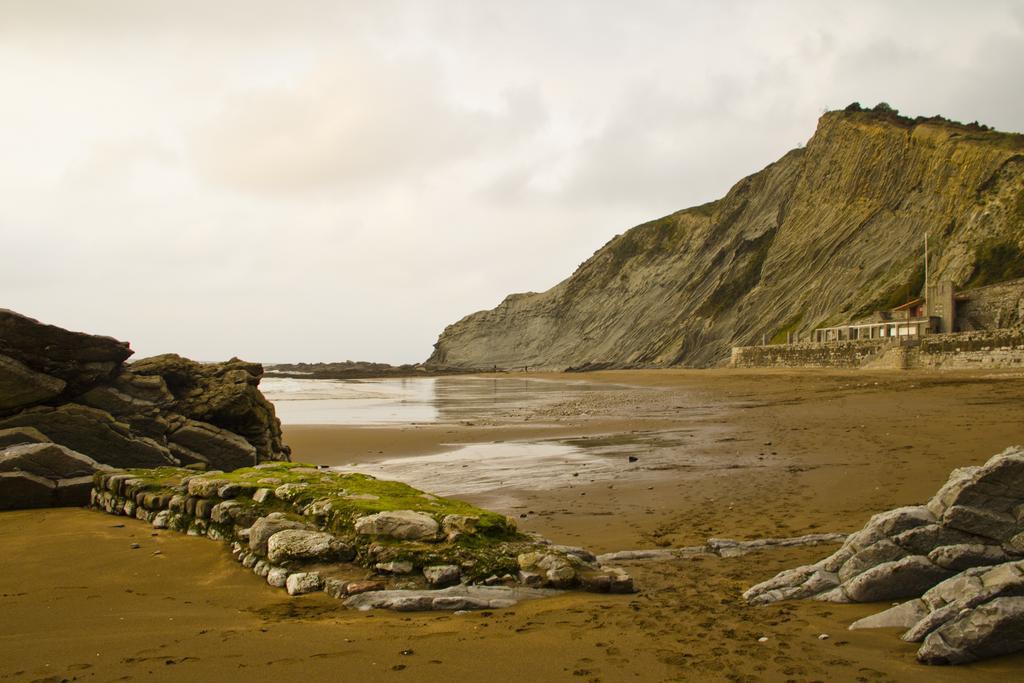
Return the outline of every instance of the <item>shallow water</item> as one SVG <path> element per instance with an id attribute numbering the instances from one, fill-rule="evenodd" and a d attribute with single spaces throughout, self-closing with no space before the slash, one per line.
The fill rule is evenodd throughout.
<path id="1" fill-rule="evenodd" d="M 436 454 L 388 459 L 374 463 L 338 468 L 347 471 L 357 471 L 381 478 L 401 481 L 442 496 L 460 495 L 509 488 L 528 490 L 547 490 L 561 487 L 576 478 L 586 481 L 610 479 L 619 476 L 628 462 L 625 456 L 612 458 L 559 441 L 528 442 L 516 441 L 471 444 L 457 447 L 451 451 Z"/>
<path id="2" fill-rule="evenodd" d="M 278 416 L 284 425 L 371 425 L 458 421 L 483 419 L 497 412 L 508 412 L 529 403 L 545 400 L 565 399 L 582 392 L 615 389 L 615 385 L 597 384 L 581 381 L 547 380 L 523 378 L 437 377 L 391 379 L 327 380 L 264 377 L 259 388 L 274 404 Z"/>
<path id="3" fill-rule="evenodd" d="M 277 415 L 283 424 L 302 425 L 314 424 L 333 425 L 379 425 L 438 421 L 439 413 L 436 403 L 436 378 L 344 380 L 322 380 L 264 377 L 259 386 L 268 399 L 274 403 Z"/>
<path id="4" fill-rule="evenodd" d="M 618 386 L 588 382 L 523 378 L 460 377 L 347 380 L 321 380 L 265 378 L 261 385 L 284 424 L 369 426 L 455 422 L 470 423 L 500 415 L 506 417 L 541 403 L 570 400 L 586 392 L 622 389 Z M 608 479 L 621 475 L 624 466 L 630 466 L 627 455 L 642 447 L 637 439 L 611 444 L 601 440 L 569 439 L 561 440 L 494 442 L 454 445 L 447 452 L 394 458 L 370 463 L 357 463 L 338 469 L 361 472 L 386 479 L 402 481 L 440 495 L 458 495 L 508 488 L 542 490 L 563 486 L 568 482 Z"/>

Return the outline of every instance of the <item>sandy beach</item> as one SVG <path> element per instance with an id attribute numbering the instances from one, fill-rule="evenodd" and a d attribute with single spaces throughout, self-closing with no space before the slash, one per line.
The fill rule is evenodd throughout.
<path id="1" fill-rule="evenodd" d="M 922 667 L 894 631 L 846 631 L 847 624 L 884 606 L 802 602 L 748 608 L 739 597 L 743 589 L 787 567 L 813 561 L 831 552 L 831 546 L 765 551 L 733 559 L 700 558 L 624 564 L 637 580 L 639 594 L 620 596 L 573 593 L 504 610 L 463 615 L 355 613 L 322 594 L 291 598 L 238 567 L 218 543 L 150 529 L 140 522 L 74 509 L 0 513 L 0 680 L 240 679 L 253 680 L 544 680 L 627 681 L 706 680 L 767 681 L 1009 680 L 1024 664 L 1024 655 L 958 668 Z M 442 485 L 468 489 L 457 497 L 512 515 L 523 529 L 600 552 L 700 544 L 710 537 L 749 539 L 856 530 L 875 512 L 927 499 L 957 466 L 979 464 L 1011 444 L 1024 443 L 1024 374 L 1018 372 L 610 371 L 541 379 L 590 382 L 587 392 L 533 394 L 528 400 L 441 412 L 437 422 L 365 425 L 284 425 L 294 460 L 428 477 L 445 467 Z M 541 446 L 564 449 L 565 458 L 537 465 L 551 468 L 542 483 L 513 468 L 489 490 L 451 468 L 459 449 L 483 445 L 504 458 Z"/>

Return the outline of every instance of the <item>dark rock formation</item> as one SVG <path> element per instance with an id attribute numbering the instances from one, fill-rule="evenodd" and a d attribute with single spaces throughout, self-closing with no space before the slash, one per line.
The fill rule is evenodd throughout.
<path id="1" fill-rule="evenodd" d="M 873 516 L 863 529 L 851 535 L 837 552 L 816 564 L 787 570 L 743 593 L 749 604 L 765 604 L 781 600 L 807 598 L 835 602 L 871 602 L 913 599 L 880 614 L 860 620 L 852 628 L 895 627 L 909 628 L 903 639 L 923 643 L 917 657 L 926 663 L 961 663 L 1024 649 L 1024 506 L 1024 448 L 1013 447 L 993 457 L 982 466 L 959 468 L 926 505 L 900 508 Z"/>
<path id="2" fill-rule="evenodd" d="M 53 442 L 89 462 L 120 467 L 147 467 L 201 463 L 220 470 L 231 470 L 267 460 L 287 460 L 289 451 L 281 440 L 281 429 L 273 408 L 258 389 L 263 367 L 235 359 L 225 363 L 202 364 L 172 354 L 124 364 L 131 353 L 127 343 L 108 338 L 64 330 L 0 308 L 0 450 L 0 462 L 17 464 L 0 469 L 0 509 L 87 502 L 81 492 L 68 490 L 72 475 L 52 476 L 38 471 L 57 446 L 33 450 L 14 446 L 27 443 Z M 87 470 L 76 476 L 87 476 L 96 470 Z"/>
<path id="3" fill-rule="evenodd" d="M 112 469 L 82 454 L 57 444 L 44 442 L 10 445 L 0 451 L 0 510 L 24 508 L 88 504 L 94 473 Z"/>
<path id="4" fill-rule="evenodd" d="M 35 371 L 66 382 L 65 396 L 75 395 L 105 380 L 112 378 L 120 369 L 123 363 L 132 353 L 127 342 L 122 342 L 112 338 L 69 331 L 52 325 L 48 325 L 6 309 L 0 309 L 0 354 L 16 360 Z"/>

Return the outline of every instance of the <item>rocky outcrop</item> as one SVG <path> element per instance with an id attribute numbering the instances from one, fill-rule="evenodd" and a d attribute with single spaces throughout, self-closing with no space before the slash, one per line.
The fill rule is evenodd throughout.
<path id="1" fill-rule="evenodd" d="M 43 442 L 9 445 L 0 451 L 0 510 L 43 507 L 87 505 L 89 501 L 94 473 L 112 469 L 82 454 L 57 444 Z"/>
<path id="2" fill-rule="evenodd" d="M 567 279 L 544 293 L 511 294 L 494 309 L 474 313 L 444 329 L 427 364 L 480 368 L 593 369 L 630 366 L 713 365 L 727 360 L 732 346 L 746 346 L 793 332 L 806 337 L 813 328 L 849 320 L 913 299 L 922 287 L 921 246 L 927 232 L 933 257 L 930 277 L 951 280 L 959 287 L 1021 276 L 1024 242 L 1024 136 L 999 133 L 937 119 L 909 120 L 884 111 L 857 110 L 826 112 L 805 148 L 793 150 L 761 171 L 738 182 L 722 199 L 640 225 L 610 240 Z M 1018 318 L 999 317 L 1002 325 Z"/>
<path id="3" fill-rule="evenodd" d="M 918 599 L 911 600 L 855 622 L 850 629 L 877 628 L 904 628 L 903 640 L 922 644 L 918 652 L 918 660 L 932 664 L 961 664 L 1024 649 L 1024 560 L 989 566 L 974 567 L 942 582 L 928 590 Z"/>
<path id="4" fill-rule="evenodd" d="M 900 626 L 909 629 L 905 639 L 915 642 L 925 640 L 918 657 L 928 663 L 961 663 L 988 656 L 1024 649 L 1024 603 L 1017 598 L 1024 593 L 1024 478 L 1024 447 L 1011 447 L 980 466 L 956 469 L 945 484 L 926 505 L 900 508 L 873 516 L 863 529 L 851 535 L 836 553 L 816 564 L 788 570 L 746 591 L 743 596 L 752 605 L 764 604 L 782 600 L 807 598 L 835 602 L 874 602 L 913 599 L 895 608 L 853 624 L 855 628 Z"/>
<path id="5" fill-rule="evenodd" d="M 188 464 L 226 470 L 289 457 L 274 410 L 258 389 L 263 367 L 235 359 L 219 364 L 202 364 L 171 354 L 124 364 L 131 353 L 128 344 L 114 339 L 64 330 L 6 310 L 0 310 L 0 449 L 29 442 L 53 442 L 97 464 L 119 467 L 150 467 Z M 54 504 L 84 504 L 88 490 L 69 492 L 61 477 L 43 482 L 25 457 L 18 456 L 16 468 L 4 474 L 0 506 L 6 509 Z"/>
<path id="6" fill-rule="evenodd" d="M 382 607 L 403 611 L 423 609 L 470 609 L 509 606 L 519 599 L 546 595 L 548 589 L 576 589 L 608 593 L 628 593 L 634 590 L 632 578 L 622 569 L 599 564 L 594 555 L 580 548 L 553 545 L 542 538 L 520 534 L 511 519 L 461 502 L 423 494 L 404 484 L 290 463 L 263 464 L 230 472 L 197 473 L 186 469 L 162 468 L 153 470 L 111 471 L 95 474 L 91 505 L 108 513 L 138 518 L 159 529 L 168 529 L 230 543 L 234 558 L 275 587 L 284 588 L 293 596 L 321 590 L 359 609 Z M 352 596 L 391 588 L 377 596 L 351 600 Z"/>
<path id="7" fill-rule="evenodd" d="M 123 363 L 132 353 L 127 342 L 122 342 L 110 337 L 74 332 L 40 322 L 6 309 L 0 309 L 0 356 L 10 358 L 37 372 L 65 383 L 64 396 L 71 397 L 111 378 L 119 371 Z"/>

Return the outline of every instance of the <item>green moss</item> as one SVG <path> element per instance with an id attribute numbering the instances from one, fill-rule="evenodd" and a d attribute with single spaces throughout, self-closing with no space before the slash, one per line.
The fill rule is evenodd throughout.
<path id="1" fill-rule="evenodd" d="M 787 321 L 772 337 L 770 343 L 775 344 L 783 344 L 788 342 L 788 335 L 796 330 L 802 321 L 804 313 L 801 312 Z"/>
<path id="2" fill-rule="evenodd" d="M 172 494 L 184 492 L 182 482 L 195 477 L 247 484 L 253 487 L 247 496 L 244 491 L 236 500 L 243 503 L 251 502 L 251 493 L 259 487 L 277 488 L 285 484 L 299 485 L 291 491 L 286 501 L 273 497 L 258 505 L 263 513 L 280 511 L 294 514 L 315 503 L 323 507 L 322 522 L 324 527 L 338 533 L 352 532 L 357 518 L 384 511 L 409 510 L 428 514 L 440 523 L 446 515 L 463 515 L 479 519 L 474 537 L 484 544 L 520 538 L 513 524 L 504 516 L 458 500 L 430 495 L 401 482 L 380 480 L 365 474 L 318 470 L 313 466 L 300 463 L 276 463 L 271 466 L 239 469 L 228 473 L 197 474 L 193 471 L 180 468 L 133 469 L 127 471 L 142 482 L 136 489 Z M 274 479 L 279 483 L 259 484 L 260 479 Z"/>
<path id="3" fill-rule="evenodd" d="M 1008 241 L 1001 242 L 987 242 L 976 247 L 974 268 L 964 288 L 979 287 L 1024 277 L 1024 251 L 1015 243 Z"/>
<path id="4" fill-rule="evenodd" d="M 764 233 L 756 239 L 744 242 L 738 249 L 737 259 L 743 259 L 744 263 L 733 278 L 720 284 L 702 305 L 698 311 L 698 315 L 709 317 L 716 315 L 732 306 L 759 282 L 763 265 L 775 235 L 775 230 Z"/>

